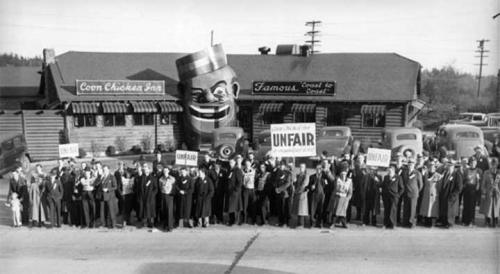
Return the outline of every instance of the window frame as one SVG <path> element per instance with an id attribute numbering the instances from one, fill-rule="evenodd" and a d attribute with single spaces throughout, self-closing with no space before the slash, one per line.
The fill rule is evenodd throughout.
<path id="1" fill-rule="evenodd" d="M 361 127 L 364 128 L 384 128 L 386 125 L 386 113 L 380 114 L 381 113 L 376 114 L 368 113 L 361 113 Z M 379 119 L 383 122 L 381 123 L 383 124 L 377 123 L 377 116 L 378 116 L 382 117 Z M 367 119 L 370 118 L 370 123 L 366 123 L 368 122 Z"/>
<path id="2" fill-rule="evenodd" d="M 155 124 L 155 113 L 134 113 L 133 116 L 133 120 L 134 126 L 154 126 Z M 147 116 L 151 116 L 151 123 L 147 123 L 146 125 L 146 118 Z M 138 121 L 137 117 L 141 117 L 140 118 L 141 123 L 139 124 L 136 122 Z"/>
<path id="3" fill-rule="evenodd" d="M 264 112 L 262 118 L 262 124 L 265 125 L 277 124 L 284 123 L 284 117 L 281 113 L 275 112 Z"/>
<path id="4" fill-rule="evenodd" d="M 113 113 L 109 114 L 103 114 L 103 127 L 122 127 L 126 126 L 126 122 L 125 115 L 124 113 Z M 117 121 L 119 116 L 122 116 L 123 118 L 123 122 L 122 124 L 118 124 Z M 112 123 L 108 125 L 106 122 L 107 121 L 107 117 L 109 118 L 110 116 Z"/>
<path id="5" fill-rule="evenodd" d="M 85 114 L 74 114 L 73 117 L 73 127 L 77 128 L 92 127 L 97 127 L 97 114 L 87 114 L 83 113 Z M 88 122 L 91 121 L 93 120 L 92 124 Z"/>
<path id="6" fill-rule="evenodd" d="M 294 112 L 293 115 L 293 119 L 294 123 L 316 123 L 316 117 L 315 112 L 304 112 L 300 111 L 302 112 Z M 308 119 L 311 118 L 313 119 Z"/>
<path id="7" fill-rule="evenodd" d="M 177 125 L 178 123 L 178 114 L 176 113 L 161 113 L 159 117 L 160 125 Z M 166 117 L 165 123 L 163 122 L 165 117 Z"/>

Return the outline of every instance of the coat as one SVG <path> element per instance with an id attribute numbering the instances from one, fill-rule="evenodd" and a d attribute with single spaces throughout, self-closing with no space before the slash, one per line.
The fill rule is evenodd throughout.
<path id="1" fill-rule="evenodd" d="M 116 196 L 115 192 L 117 188 L 117 184 L 116 177 L 111 174 L 107 174 L 109 175 L 102 178 L 100 191 L 102 191 L 103 202 L 104 201 L 112 202 L 116 200 Z"/>
<path id="2" fill-rule="evenodd" d="M 309 183 L 309 176 L 304 173 L 299 173 L 296 177 L 294 184 L 294 189 L 295 189 L 293 197 L 292 206 L 292 215 L 303 216 L 308 216 L 308 206 L 307 191 L 307 187 Z"/>
<path id="3" fill-rule="evenodd" d="M 143 174 L 139 177 L 137 177 L 136 183 L 134 186 L 134 194 L 135 192 L 138 204 L 138 216 L 140 219 L 145 218 L 154 218 L 156 215 L 156 203 L 157 185 L 157 181 L 156 177 L 152 174 L 147 175 Z"/>
<path id="4" fill-rule="evenodd" d="M 334 214 L 335 216 L 340 217 L 345 217 L 349 202 L 353 194 L 353 184 L 351 178 L 346 178 L 346 180 L 342 180 L 339 176 L 336 180 L 334 193 L 328 207 L 330 212 Z"/>
<path id="5" fill-rule="evenodd" d="M 243 184 L 244 177 L 243 173 L 241 169 L 236 167 L 229 171 L 227 175 L 226 183 L 227 181 L 225 212 L 230 213 L 239 213 L 242 209 L 242 205 L 241 192 Z"/>
<path id="6" fill-rule="evenodd" d="M 32 179 L 31 177 L 31 182 L 28 187 L 29 195 L 30 208 L 29 215 L 29 219 L 33 221 L 42 222 L 46 221 L 46 206 L 45 202 L 42 198 L 45 190 L 45 182 L 46 174 L 33 174 Z"/>
<path id="7" fill-rule="evenodd" d="M 360 207 L 364 205 L 364 199 L 365 201 L 364 192 L 364 182 L 367 171 L 365 167 L 356 166 L 353 170 L 352 173 L 352 183 L 353 183 L 352 187 L 353 193 L 352 202 L 354 206 Z"/>
<path id="8" fill-rule="evenodd" d="M 365 205 L 367 210 L 372 211 L 376 214 L 380 214 L 381 210 L 380 201 L 381 200 L 380 189 L 382 185 L 382 180 L 380 176 L 376 174 L 372 173 L 368 173 L 370 174 L 366 177 L 365 186 L 366 190 L 365 199 Z"/>
<path id="9" fill-rule="evenodd" d="M 410 198 L 418 198 L 420 190 L 422 189 L 423 185 L 422 174 L 417 170 L 409 171 L 405 172 L 402 176 L 405 189 L 405 195 Z"/>
<path id="10" fill-rule="evenodd" d="M 307 187 L 309 197 L 309 202 L 312 203 L 317 203 L 319 200 L 324 199 L 324 189 L 327 185 L 328 184 L 328 180 L 322 173 L 320 174 L 314 174 L 309 177 L 309 183 Z"/>
<path id="11" fill-rule="evenodd" d="M 404 185 L 401 176 L 395 174 L 395 176 L 391 178 L 389 175 L 386 175 L 382 183 L 382 193 L 383 197 L 392 197 L 398 199 L 399 199 L 404 192 Z"/>
<path id="12" fill-rule="evenodd" d="M 195 186 L 194 196 L 195 200 L 195 217 L 200 218 L 209 217 L 211 214 L 211 200 L 214 194 L 214 189 L 212 180 L 208 176 L 203 179 L 199 177 L 196 179 Z"/>
<path id="13" fill-rule="evenodd" d="M 442 179 L 441 183 L 439 185 L 439 191 L 438 196 L 440 217 L 446 217 L 450 218 L 456 216 L 458 213 L 458 209 L 459 195 L 462 189 L 462 181 L 463 181 L 458 172 L 449 173 L 445 172 Z"/>
<path id="14" fill-rule="evenodd" d="M 422 194 L 422 200 L 419 215 L 425 217 L 435 217 L 435 218 L 439 217 L 439 194 L 438 190 L 440 186 L 443 176 L 437 172 L 433 173 L 434 174 L 427 173 L 424 178 L 424 186 Z"/>
<path id="15" fill-rule="evenodd" d="M 63 189 L 62 185 L 60 181 L 57 177 L 52 181 L 51 177 L 47 177 L 45 185 L 45 196 L 48 201 L 59 201 L 62 199 L 64 192 L 63 194 Z"/>
<path id="16" fill-rule="evenodd" d="M 184 177 L 180 176 L 178 179 L 177 186 L 179 198 L 179 204 L 177 209 L 180 219 L 188 219 L 191 217 L 192 203 L 192 196 L 194 189 L 194 185 L 192 178 L 188 176 Z M 184 194 L 180 193 L 184 190 Z"/>
<path id="17" fill-rule="evenodd" d="M 481 189 L 481 194 L 480 213 L 484 214 L 486 218 L 490 218 L 494 216 L 492 216 L 492 210 L 495 218 L 499 218 L 500 205 L 499 201 L 500 197 L 500 171 L 495 174 L 490 171 L 484 172 Z"/>

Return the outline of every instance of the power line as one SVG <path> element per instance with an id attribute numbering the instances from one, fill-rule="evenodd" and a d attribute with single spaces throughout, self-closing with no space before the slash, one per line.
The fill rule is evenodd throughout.
<path id="1" fill-rule="evenodd" d="M 482 70 L 483 66 L 485 66 L 488 64 L 483 63 L 483 58 L 487 57 L 489 57 L 483 54 L 489 52 L 489 51 L 484 49 L 484 45 L 485 43 L 490 41 L 491 40 L 482 39 L 481 40 L 477 40 L 478 44 L 478 50 L 474 51 L 477 52 L 481 55 L 477 56 L 474 57 L 479 58 L 480 58 L 480 60 L 479 64 L 474 64 L 479 66 L 478 82 L 477 91 L 477 97 L 479 97 L 480 93 L 481 80 L 482 76 Z"/>
<path id="2" fill-rule="evenodd" d="M 314 21 L 309 21 L 304 24 L 307 26 L 311 26 L 311 31 L 306 32 L 305 36 L 310 36 L 311 38 L 311 40 L 306 40 L 305 42 L 306 44 L 310 44 L 311 48 L 311 54 L 313 54 L 318 52 L 320 51 L 315 50 L 315 45 L 321 41 L 314 38 L 319 35 L 320 31 L 318 31 L 315 26 L 321 24 L 321 21 L 312 20 Z"/>

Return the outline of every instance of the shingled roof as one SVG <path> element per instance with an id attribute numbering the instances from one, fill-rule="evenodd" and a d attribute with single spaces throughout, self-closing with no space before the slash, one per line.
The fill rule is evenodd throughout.
<path id="1" fill-rule="evenodd" d="M 0 110 L 9 109 L 20 109 L 23 104 L 31 103 L 42 99 L 43 95 L 40 93 L 40 89 L 41 73 L 40 75 L 41 67 L 24 67 L 8 66 L 6 67 L 0 67 Z"/>
<path id="2" fill-rule="evenodd" d="M 297 100 L 295 96 L 277 96 L 271 95 L 255 97 L 251 95 L 252 82 L 257 80 L 270 81 L 336 81 L 336 93 L 335 97 L 321 96 L 299 97 L 306 100 L 337 101 L 410 101 L 416 99 L 417 93 L 417 82 L 421 64 L 394 53 L 325 53 L 307 57 L 297 56 L 253 55 L 228 55 L 228 61 L 237 74 L 242 91 L 240 95 L 240 100 Z M 75 52 L 71 51 L 56 57 L 56 63 L 49 66 L 57 87 L 59 101 L 134 100 L 176 100 L 178 79 L 175 61 L 186 53 L 117 53 Z M 167 95 L 163 96 L 110 96 L 77 96 L 75 84 L 76 79 L 86 80 L 165 80 Z"/>

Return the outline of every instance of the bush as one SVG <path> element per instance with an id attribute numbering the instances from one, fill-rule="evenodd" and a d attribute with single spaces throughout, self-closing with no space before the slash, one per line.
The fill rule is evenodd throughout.
<path id="1" fill-rule="evenodd" d="M 166 148 L 167 147 L 163 144 L 158 144 L 157 149 L 157 151 L 162 152 L 162 153 L 167 151 Z"/>
<path id="2" fill-rule="evenodd" d="M 106 150 L 106 155 L 108 156 L 112 156 L 116 155 L 116 148 L 113 146 L 108 146 Z"/>
<path id="3" fill-rule="evenodd" d="M 126 146 L 126 141 L 125 137 L 121 136 L 117 136 L 115 140 L 115 144 L 117 149 L 121 152 L 125 152 L 126 150 L 127 144 Z"/>
<path id="4" fill-rule="evenodd" d="M 147 152 L 151 151 L 153 147 L 152 146 L 152 136 L 150 135 L 143 135 L 143 136 L 141 140 L 141 144 L 144 151 Z"/>
<path id="5" fill-rule="evenodd" d="M 142 151 L 142 149 L 140 145 L 134 145 L 131 150 L 134 154 L 140 154 Z"/>
<path id="6" fill-rule="evenodd" d="M 101 145 L 97 142 L 94 140 L 92 140 L 91 143 L 91 150 L 93 157 L 96 157 L 97 153 L 101 151 L 102 151 Z"/>
<path id="7" fill-rule="evenodd" d="M 85 158 L 87 156 L 87 152 L 82 148 L 79 148 L 79 156 L 77 157 L 81 158 Z"/>

